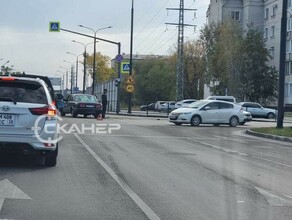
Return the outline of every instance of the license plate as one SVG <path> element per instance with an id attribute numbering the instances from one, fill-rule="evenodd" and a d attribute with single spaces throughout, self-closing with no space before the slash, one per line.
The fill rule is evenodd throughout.
<path id="1" fill-rule="evenodd" d="M 96 106 L 93 105 L 86 105 L 86 107 L 92 108 Z"/>
<path id="2" fill-rule="evenodd" d="M 14 126 L 15 122 L 15 115 L 9 114 L 0 114 L 0 126 Z"/>

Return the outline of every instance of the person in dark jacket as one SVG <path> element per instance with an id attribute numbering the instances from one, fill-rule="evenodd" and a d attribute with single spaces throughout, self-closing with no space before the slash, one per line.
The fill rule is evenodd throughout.
<path id="1" fill-rule="evenodd" d="M 107 103 L 107 89 L 105 89 L 103 90 L 102 99 L 102 118 L 105 118 Z"/>

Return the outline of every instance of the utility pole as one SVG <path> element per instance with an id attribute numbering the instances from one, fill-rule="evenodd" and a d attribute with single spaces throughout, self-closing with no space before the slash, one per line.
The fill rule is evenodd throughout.
<path id="1" fill-rule="evenodd" d="M 196 27 L 196 25 L 186 24 L 184 22 L 184 12 L 187 11 L 195 11 L 198 9 L 185 9 L 184 6 L 184 0 L 180 0 L 180 7 L 178 8 L 167 8 L 167 10 L 178 10 L 179 12 L 179 22 L 177 23 L 165 23 L 169 25 L 174 25 L 178 26 L 178 46 L 177 55 L 176 76 L 176 100 L 179 101 L 183 99 L 184 97 L 184 80 L 185 76 L 184 71 L 184 28 L 185 26 L 189 26 Z"/>
<path id="2" fill-rule="evenodd" d="M 132 76 L 133 58 L 132 60 L 133 48 L 133 31 L 134 15 L 134 0 L 132 0 L 131 15 L 131 28 L 130 45 L 130 70 L 129 75 L 130 77 Z M 132 112 L 131 108 L 132 104 L 132 94 L 133 93 L 129 92 L 128 97 L 129 97 L 128 104 L 128 113 L 131 114 Z"/>
<path id="3" fill-rule="evenodd" d="M 279 81 L 278 100 L 278 109 L 277 124 L 277 128 L 283 128 L 284 110 L 284 97 L 285 77 L 285 72 L 286 52 L 286 40 L 287 20 L 287 1 L 284 0 L 283 3 L 282 11 L 281 28 L 281 32 L 280 51 L 280 58 L 279 77 Z"/>

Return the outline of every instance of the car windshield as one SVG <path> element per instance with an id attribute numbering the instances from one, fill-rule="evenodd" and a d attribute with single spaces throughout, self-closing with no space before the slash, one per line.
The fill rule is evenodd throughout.
<path id="1" fill-rule="evenodd" d="M 199 100 L 201 101 L 194 102 L 188 105 L 187 104 L 187 108 L 199 108 L 203 106 L 209 102 L 211 101 L 203 100 Z"/>
<path id="2" fill-rule="evenodd" d="M 16 102 L 32 103 L 36 103 L 47 104 L 47 97 L 45 91 L 43 87 L 40 83 L 28 81 L 27 82 L 23 81 L 0 81 L 0 99 L 10 98 Z"/>
<path id="3" fill-rule="evenodd" d="M 74 96 L 74 101 L 85 102 L 97 102 L 97 98 L 95 96 L 91 95 L 76 95 L 78 96 Z"/>
<path id="4" fill-rule="evenodd" d="M 39 220 L 148 220 L 292 220 L 292 4 L 291 0 L 76 0 L 2 0 L 0 18 L 0 219 Z M 234 102 L 243 102 L 247 105 L 238 106 Z"/>

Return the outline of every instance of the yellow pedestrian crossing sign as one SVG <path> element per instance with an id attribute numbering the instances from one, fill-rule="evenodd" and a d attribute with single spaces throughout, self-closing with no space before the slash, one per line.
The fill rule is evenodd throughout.
<path id="1" fill-rule="evenodd" d="M 130 63 L 128 62 L 122 62 L 121 65 L 121 73 L 126 74 L 128 74 L 130 71 Z"/>
<path id="2" fill-rule="evenodd" d="M 55 21 L 51 21 L 50 23 L 49 21 L 49 31 L 52 32 L 60 32 L 60 22 Z"/>

